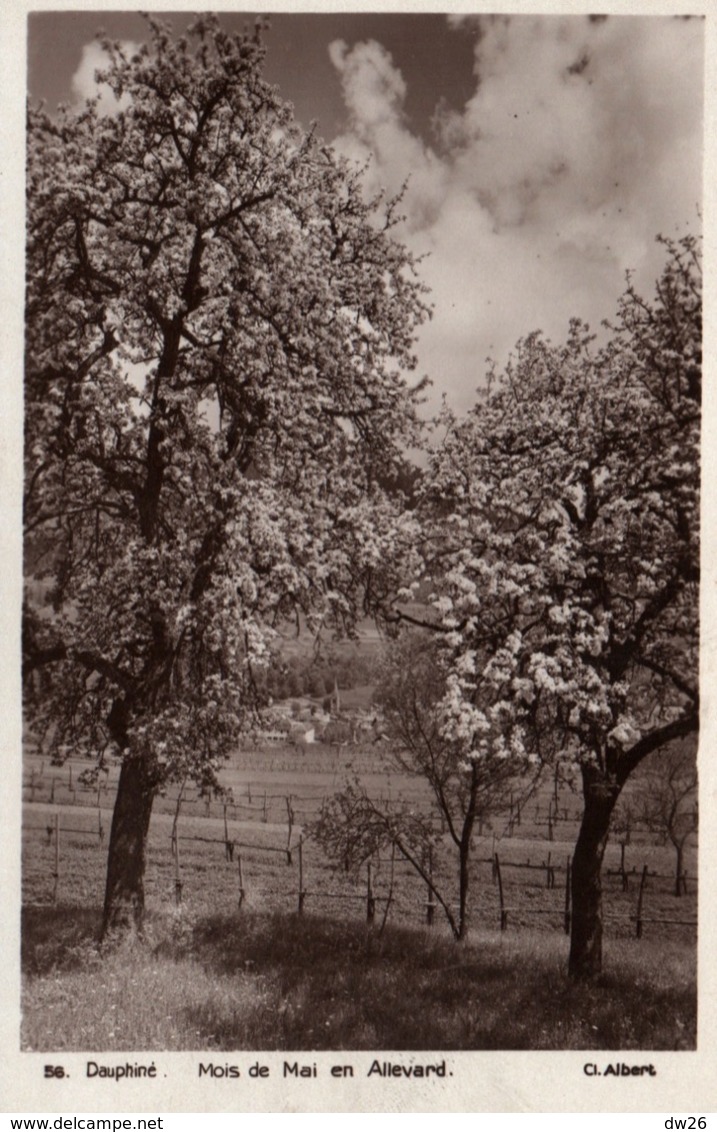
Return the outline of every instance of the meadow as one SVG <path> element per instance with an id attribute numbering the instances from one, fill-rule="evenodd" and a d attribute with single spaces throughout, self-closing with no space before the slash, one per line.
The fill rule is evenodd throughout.
<path id="1" fill-rule="evenodd" d="M 612 944 L 610 969 L 594 986 L 572 984 L 565 976 L 567 940 L 558 934 L 477 932 L 461 946 L 434 930 L 389 926 L 382 934 L 356 919 L 260 912 L 192 916 L 185 908 L 150 915 L 145 944 L 128 944 L 104 954 L 96 948 L 97 911 L 59 907 L 49 910 L 27 909 L 23 926 L 23 1048 L 35 1050 L 85 1050 L 558 1049 L 693 1049 L 696 1027 L 694 958 L 678 943 L 620 940 Z"/>

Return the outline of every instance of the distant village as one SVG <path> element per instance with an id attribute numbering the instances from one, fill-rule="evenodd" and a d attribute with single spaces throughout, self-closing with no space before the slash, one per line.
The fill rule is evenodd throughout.
<path id="1" fill-rule="evenodd" d="M 340 690 L 335 682 L 333 691 L 322 698 L 303 695 L 272 703 L 272 726 L 261 734 L 266 742 L 306 745 L 317 743 L 332 745 L 362 744 L 378 742 L 383 735 L 383 720 L 379 709 L 373 704 L 365 707 L 343 702 Z M 349 692 L 346 699 L 353 698 Z"/>

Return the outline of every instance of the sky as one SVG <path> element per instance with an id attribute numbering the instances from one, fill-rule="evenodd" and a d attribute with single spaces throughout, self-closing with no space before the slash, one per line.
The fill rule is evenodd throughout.
<path id="1" fill-rule="evenodd" d="M 613 316 L 629 269 L 643 294 L 650 296 L 665 257 L 656 235 L 676 237 L 701 227 L 704 20 L 671 16 L 466 16 L 406 13 L 273 14 L 267 37 L 266 76 L 293 105 L 302 125 L 316 121 L 319 134 L 349 158 L 368 162 L 367 187 L 397 192 L 408 178 L 400 236 L 422 260 L 420 274 L 430 288 L 435 315 L 419 335 L 419 372 L 433 382 L 426 412 L 436 410 L 443 395 L 458 412 L 469 407 L 485 378 L 489 356 L 502 365 L 519 338 L 539 328 L 556 343 L 564 339 L 571 316 L 581 318 L 599 332 L 602 320 Z M 28 22 L 28 87 L 31 100 L 78 102 L 93 93 L 95 69 L 102 61 L 94 36 L 100 26 L 116 38 L 137 42 L 144 36 L 143 20 L 131 12 L 32 12 Z M 253 21 L 252 14 L 221 15 L 229 29 Z M 166 15 L 178 31 L 187 25 L 186 14 Z"/>

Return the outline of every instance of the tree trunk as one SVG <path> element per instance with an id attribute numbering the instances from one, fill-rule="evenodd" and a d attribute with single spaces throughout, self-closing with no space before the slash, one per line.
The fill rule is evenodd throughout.
<path id="1" fill-rule="evenodd" d="M 676 853 L 676 866 L 675 893 L 676 897 L 681 897 L 685 891 L 685 887 L 683 875 L 684 869 L 684 845 L 679 843 L 675 845 Z"/>
<path id="2" fill-rule="evenodd" d="M 143 759 L 128 759 L 122 764 L 113 815 L 108 852 L 108 863 L 102 932 L 103 939 L 111 931 L 141 933 L 144 913 L 144 879 L 147 839 L 155 787 L 148 774 L 146 764 Z"/>
<path id="3" fill-rule="evenodd" d="M 464 940 L 468 930 L 468 905 L 470 837 L 466 843 L 464 836 L 459 848 L 459 907 L 458 930 L 458 940 Z"/>
<path id="4" fill-rule="evenodd" d="M 589 768 L 583 768 L 584 813 L 572 861 L 572 922 L 569 964 L 569 975 L 576 979 L 590 979 L 600 974 L 602 969 L 602 937 L 603 933 L 601 869 L 609 831 L 610 818 L 619 794 L 619 788 L 607 784 L 601 774 Z"/>
<path id="5" fill-rule="evenodd" d="M 470 875 L 469 868 L 472 835 L 476 818 L 479 783 L 476 764 L 472 766 L 470 786 L 466 810 L 462 826 L 460 839 L 458 843 L 459 855 L 459 898 L 458 941 L 466 939 L 469 921 L 468 900 Z"/>

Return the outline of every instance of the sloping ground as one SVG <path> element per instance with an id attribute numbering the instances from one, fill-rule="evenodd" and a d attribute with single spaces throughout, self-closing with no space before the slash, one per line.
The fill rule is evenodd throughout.
<path id="1" fill-rule="evenodd" d="M 589 986 L 570 983 L 565 975 L 567 943 L 559 937 L 482 933 L 462 945 L 420 930 L 389 928 L 382 934 L 359 924 L 311 916 L 246 914 L 189 918 L 176 914 L 151 919 L 146 943 L 100 954 L 94 944 L 98 915 L 69 907 L 26 911 L 23 924 L 23 1050 L 256 1050 L 385 1049 L 389 1050 L 530 1049 L 694 1049 L 696 1028 L 695 959 L 680 948 L 622 941 L 610 945 L 604 977 Z"/>

